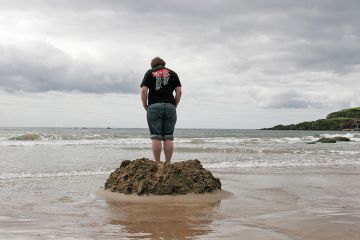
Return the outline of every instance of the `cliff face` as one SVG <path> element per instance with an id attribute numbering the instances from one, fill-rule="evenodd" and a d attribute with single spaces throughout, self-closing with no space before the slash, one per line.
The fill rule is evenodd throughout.
<path id="1" fill-rule="evenodd" d="M 271 128 L 265 128 L 262 130 L 335 130 L 340 131 L 347 128 L 353 128 L 356 122 L 360 122 L 360 107 L 356 108 L 346 109 L 340 111 L 331 113 L 326 116 L 326 119 L 320 119 L 313 121 L 302 122 L 297 124 L 285 125 L 278 125 Z"/>

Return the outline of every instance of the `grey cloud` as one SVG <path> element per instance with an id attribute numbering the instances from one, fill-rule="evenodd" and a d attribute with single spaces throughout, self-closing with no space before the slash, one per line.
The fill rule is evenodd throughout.
<path id="1" fill-rule="evenodd" d="M 276 94 L 273 94 L 269 96 L 261 96 L 262 100 L 262 103 L 263 107 L 268 108 L 283 109 L 281 108 L 295 109 L 299 109 L 303 108 L 314 107 L 318 108 L 320 107 L 324 107 L 324 106 L 321 102 L 321 100 L 315 101 L 311 99 L 304 94 L 298 91 L 293 90 L 289 90 L 287 91 L 283 91 Z"/>
<path id="2" fill-rule="evenodd" d="M 283 84 L 283 80 L 278 80 L 277 76 L 289 75 L 288 81 L 294 87 L 305 82 L 298 79 L 294 80 L 290 75 L 305 72 L 325 72 L 343 74 L 355 71 L 354 69 L 360 62 L 360 23 L 357 19 L 360 1 L 354 0 L 343 2 L 334 0 L 300 1 L 277 0 L 273 1 L 263 0 L 252 0 L 242 1 L 232 0 L 174 1 L 160 0 L 120 1 L 112 0 L 46 1 L 24 0 L 22 1 L 0 1 L 2 5 L 0 12 L 9 10 L 39 13 L 52 26 L 41 29 L 45 35 L 55 38 L 70 37 L 79 43 L 89 40 L 98 41 L 100 45 L 112 44 L 113 49 L 124 49 L 130 46 L 135 49 L 148 49 L 146 53 L 154 51 L 169 53 L 175 59 L 188 63 L 197 56 L 201 56 L 215 69 L 208 69 L 215 74 L 219 69 L 233 73 L 234 79 L 226 80 L 243 82 L 235 76 L 255 68 L 262 74 L 275 77 L 271 87 Z M 135 89 L 125 90 L 133 73 L 101 73 L 70 59 L 65 67 L 68 79 L 77 79 L 66 84 L 56 80 L 46 81 L 50 86 L 65 89 L 82 89 L 82 91 L 94 91 L 98 88 L 102 92 L 115 90 L 129 92 Z M 328 80 L 320 79 L 315 77 L 308 82 L 329 84 Z M 44 81 L 37 80 L 38 89 L 49 89 Z M 88 79 L 103 79 L 104 86 Z M 31 69 L 35 72 L 31 79 L 38 79 L 38 69 Z M 17 78 L 18 85 L 26 85 L 21 78 Z M 307 103 L 296 102 L 292 105 L 303 106 Z M 251 82 L 255 79 L 246 79 L 242 81 Z M 82 83 L 87 81 L 94 83 L 87 85 Z M 20 64 L 31 64 L 22 60 Z M 78 77 L 80 72 L 88 73 Z M 256 79 L 257 83 L 263 82 L 261 79 Z M 57 71 L 62 72 L 60 66 Z M 53 74 L 57 70 L 52 69 Z"/>
<path id="3" fill-rule="evenodd" d="M 271 72 L 279 75 L 286 74 L 290 71 L 298 72 L 305 71 L 325 71 L 342 74 L 353 70 L 354 66 L 360 64 L 360 22 L 356 21 L 360 2 L 355 0 L 343 2 L 324 0 L 316 1 L 197 1 L 192 4 L 185 2 L 154 4 L 150 1 L 139 3 L 134 1 L 121 6 L 135 15 L 138 20 L 146 19 L 159 29 L 166 29 L 169 35 L 177 37 L 182 48 L 192 48 L 194 53 L 212 55 L 214 50 L 220 45 L 224 50 L 224 55 L 228 53 L 232 60 L 232 72 L 241 69 L 249 69 L 250 66 L 259 68 L 266 73 Z M 269 41 L 259 43 L 251 40 L 262 36 L 267 37 Z M 267 54 L 269 58 L 261 60 L 253 60 L 255 55 Z M 247 61 L 246 66 L 239 64 L 238 58 L 243 58 Z"/>
<path id="4" fill-rule="evenodd" d="M 334 72 L 340 74 L 345 74 L 350 71 L 360 63 L 360 44 L 359 39 L 349 41 L 343 40 L 332 40 L 327 40 L 316 42 L 309 44 L 303 44 L 302 46 L 298 46 L 292 57 L 295 64 L 299 70 L 304 69 L 315 71 L 327 71 Z"/>
<path id="5" fill-rule="evenodd" d="M 291 109 L 301 110 L 301 114 L 308 112 L 310 117 L 321 109 L 333 110 L 359 105 L 360 24 L 358 20 L 360 0 L 306 0 L 300 1 L 278 0 L 203 0 L 196 1 L 184 0 L 123 0 L 22 0 L 12 1 L 0 0 L 1 31 L 0 48 L 0 90 L 34 92 L 60 91 L 67 92 L 75 91 L 95 93 L 133 93 L 137 92 L 143 68 L 148 66 L 148 60 L 155 55 L 163 56 L 170 67 L 178 72 L 185 89 L 184 107 L 192 99 L 222 110 L 224 118 L 234 113 L 245 112 L 249 114 L 260 112 L 255 119 L 269 119 L 269 112 L 264 114 L 266 107 L 271 113 L 287 112 Z M 38 44 L 19 47 L 29 39 L 41 41 L 45 39 L 49 44 Z M 80 60 L 73 57 L 83 52 L 93 54 L 87 59 Z M 18 94 L 6 93 L 4 99 L 14 96 L 14 101 Z M 44 93 L 44 105 L 52 93 Z M 130 101 L 138 97 L 128 94 L 125 98 Z M 12 42 L 20 42 L 18 46 L 4 45 Z M 86 94 L 75 94 L 83 99 L 87 98 Z M 126 103 L 123 108 L 129 107 L 129 112 L 134 109 Z M 187 113 L 194 116 L 195 108 Z M 6 100 L 15 106 L 17 102 Z M 210 117 L 204 114 L 204 122 Z M 241 127 L 240 121 L 233 127 Z"/>
<path id="6" fill-rule="evenodd" d="M 32 92 L 61 91 L 75 91 L 93 93 L 105 93 L 109 92 L 122 93 L 135 93 L 138 89 L 140 75 L 130 72 L 105 72 L 98 69 L 92 64 L 77 61 L 73 59 L 64 52 L 48 44 L 38 42 L 36 43 L 21 47 L 13 45 L 11 46 L 0 46 L 0 88 L 6 91 L 11 92 L 19 91 Z"/>

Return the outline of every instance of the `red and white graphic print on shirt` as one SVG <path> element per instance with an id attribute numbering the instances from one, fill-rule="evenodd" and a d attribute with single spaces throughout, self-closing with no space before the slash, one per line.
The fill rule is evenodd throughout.
<path id="1" fill-rule="evenodd" d="M 162 85 L 167 85 L 169 80 L 170 74 L 168 69 L 160 69 L 160 70 L 153 72 L 152 71 L 152 75 L 156 78 L 156 84 L 155 89 L 157 90 L 161 89 Z"/>

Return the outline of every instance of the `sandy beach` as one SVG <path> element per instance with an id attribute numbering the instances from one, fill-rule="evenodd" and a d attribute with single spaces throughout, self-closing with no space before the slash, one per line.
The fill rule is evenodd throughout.
<path id="1" fill-rule="evenodd" d="M 308 1 L 264 0 L 199 0 L 195 1 L 73 0 L 0 0 L 0 240 L 281 240 L 360 240 L 360 0 L 316 0 Z"/>
<path id="2" fill-rule="evenodd" d="M 218 173 L 224 181 L 225 185 L 232 193 L 214 194 L 201 202 L 194 196 L 182 196 L 176 201 L 170 197 L 159 197 L 158 202 L 154 201 L 156 197 L 146 202 L 129 203 L 127 197 L 119 194 L 118 200 L 114 195 L 108 199 L 108 220 L 113 224 L 118 224 L 125 227 L 126 236 L 157 239 L 184 239 L 188 238 L 205 239 L 326 239 L 357 239 L 360 233 L 359 229 L 360 223 L 359 208 L 360 191 L 357 183 L 360 179 L 360 170 L 343 171 L 321 170 L 321 172 L 311 171 L 304 169 L 293 169 L 295 172 L 276 172 L 236 174 L 232 173 Z M 341 187 L 346 184 L 346 189 Z"/>
<path id="3" fill-rule="evenodd" d="M 360 189 L 357 184 L 360 179 L 360 169 L 313 170 L 305 169 L 295 169 L 283 171 L 266 171 L 260 170 L 241 173 L 227 172 L 214 172 L 222 179 L 225 193 L 218 193 L 201 196 L 188 196 L 138 197 L 115 194 L 108 196 L 93 192 L 94 188 L 88 188 L 80 195 L 70 191 L 56 193 L 44 198 L 44 193 L 28 191 L 27 201 L 15 204 L 8 198 L 2 204 L 2 212 L 0 234 L 0 239 L 261 239 L 328 239 L 347 239 L 356 240 L 360 233 Z M 11 186 L 11 182 L 7 181 L 1 183 L 2 189 Z M 26 188 L 26 181 L 21 184 L 17 183 L 18 189 Z M 101 182 L 106 178 L 98 176 L 96 182 Z M 56 180 L 66 183 L 66 178 L 61 178 Z M 17 213 L 9 210 L 17 208 Z M 35 199 L 41 198 L 41 204 Z M 4 218 L 4 212 L 10 213 Z M 92 181 L 89 177 L 83 180 Z M 1 192 L 9 196 L 9 192 Z M 12 193 L 14 198 L 17 193 Z"/>
<path id="4" fill-rule="evenodd" d="M 147 139 L 143 139 L 141 130 L 112 130 L 111 135 L 103 130 L 76 130 L 72 129 L 48 130 L 35 130 L 41 139 L 33 141 L 9 141 L 9 137 L 21 135 L 22 129 L 1 131 L 0 182 L 0 239 L 183 239 L 236 239 L 277 240 L 281 239 L 332 240 L 356 240 L 360 234 L 360 166 L 358 156 L 358 135 L 353 135 L 351 143 L 328 144 L 305 144 L 314 139 L 319 133 L 288 132 L 228 131 L 201 131 L 204 136 L 201 140 L 193 130 L 180 132 L 177 144 L 178 148 L 174 160 L 179 161 L 197 156 L 205 168 L 221 179 L 223 192 L 204 195 L 161 196 L 128 196 L 104 192 L 103 187 L 108 175 L 120 164 L 122 159 L 133 159 L 137 156 L 145 156 L 149 152 Z M 128 137 L 128 132 L 135 136 Z M 73 135 L 76 140 L 69 140 Z"/>

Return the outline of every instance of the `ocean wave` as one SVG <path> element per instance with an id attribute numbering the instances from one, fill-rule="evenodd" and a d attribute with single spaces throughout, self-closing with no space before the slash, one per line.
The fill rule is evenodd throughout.
<path id="1" fill-rule="evenodd" d="M 181 153 L 247 153 L 247 154 L 255 153 L 258 151 L 255 149 L 242 148 L 230 147 L 221 147 L 223 146 L 215 147 L 205 147 L 197 146 L 195 147 L 176 147 L 175 151 Z"/>
<path id="2" fill-rule="evenodd" d="M 52 141 L 72 141 L 91 140 L 96 141 L 98 140 L 111 141 L 115 140 L 121 142 L 128 142 L 126 141 L 135 142 L 140 142 L 149 141 L 149 138 L 141 137 L 132 137 L 126 136 L 119 134 L 51 134 L 29 133 L 24 133 L 24 134 L 8 137 L 10 138 L 0 138 L 0 140 L 8 140 L 16 142 L 21 141 L 32 141 L 37 142 Z M 225 144 L 234 143 L 254 143 L 267 141 L 282 142 L 299 142 L 305 140 L 311 140 L 316 137 L 310 136 L 305 137 L 287 137 L 277 138 L 255 137 L 208 137 L 196 138 L 179 137 L 174 140 L 181 143 L 199 144 L 210 143 L 227 143 Z"/>
<path id="3" fill-rule="evenodd" d="M 360 166 L 360 160 L 358 159 L 342 157 L 337 159 L 332 158 L 326 159 L 322 159 L 304 158 L 295 160 L 293 159 L 264 159 L 260 158 L 244 160 L 236 159 L 238 160 L 211 161 L 213 160 L 200 161 L 206 169 L 231 169 L 264 168 L 278 168 L 301 167 L 325 167 L 348 166 Z M 0 173 L 0 180 L 6 180 L 40 178 L 53 178 L 62 177 L 85 176 L 108 175 L 114 170 L 112 169 L 96 169 L 91 170 L 56 171 L 47 171 L 25 172 L 8 172 Z M 357 151 L 345 152 L 354 155 L 360 153 Z M 338 150 L 333 153 L 341 154 Z"/>
<path id="4" fill-rule="evenodd" d="M 360 151 L 350 151 L 334 150 L 329 150 L 331 151 L 327 151 L 332 154 L 348 155 L 355 155 L 360 156 Z"/>
<path id="5" fill-rule="evenodd" d="M 72 171 L 64 172 L 66 171 L 56 172 L 30 172 L 10 173 L 0 173 L 0 180 L 18 179 L 37 178 L 43 178 L 60 177 L 81 176 L 103 175 L 111 174 L 111 170 L 96 170 L 78 171 L 74 170 L 76 171 Z"/>
<path id="6" fill-rule="evenodd" d="M 27 133 L 20 135 L 14 136 L 7 138 L 0 138 L 0 146 L 27 146 L 50 145 L 66 146 L 77 145 L 105 145 L 109 144 L 118 145 L 143 145 L 148 144 L 152 141 L 146 137 L 130 137 L 119 134 L 49 134 Z M 261 144 L 293 144 L 313 142 L 317 140 L 321 137 L 330 137 L 341 136 L 350 138 L 354 142 L 360 142 L 360 133 L 348 133 L 342 134 L 336 133 L 338 134 L 323 134 L 316 136 L 290 137 L 225 137 L 191 138 L 185 138 L 183 137 L 175 138 L 176 143 L 195 146 L 203 146 L 209 145 L 213 146 L 218 145 L 231 146 Z M 230 149 L 223 149 L 226 151 L 233 151 Z"/>
<path id="7" fill-rule="evenodd" d="M 226 144 L 231 145 L 246 144 L 256 144 L 260 143 L 261 144 L 284 143 L 291 144 L 302 143 L 306 143 L 315 141 L 319 139 L 319 137 L 313 136 L 305 136 L 303 137 L 262 137 L 263 138 L 257 137 L 238 137 L 240 138 L 233 137 L 229 137 L 223 138 L 219 137 L 209 138 L 201 138 L 185 139 L 187 138 L 180 139 L 176 139 L 177 142 L 182 143 L 188 143 L 196 145 L 206 144 L 210 143 L 211 144 Z"/>
<path id="8" fill-rule="evenodd" d="M 19 141 L 34 141 L 38 140 L 43 141 L 49 140 L 50 141 L 73 140 L 103 140 L 124 139 L 132 139 L 127 136 L 126 136 L 119 134 L 66 134 L 50 134 L 30 133 L 25 133 L 25 134 L 13 136 L 9 137 L 8 140 Z"/>
<path id="9" fill-rule="evenodd" d="M 332 155 L 350 155 L 348 156 L 360 155 L 360 151 L 344 150 L 340 150 L 326 149 L 328 150 L 313 148 L 285 148 L 281 147 L 275 148 L 270 146 L 263 148 L 259 148 L 243 147 L 245 146 L 239 147 L 236 146 L 232 147 L 221 146 L 210 147 L 200 146 L 176 146 L 175 152 L 180 154 L 185 153 L 194 153 L 225 154 L 236 154 L 257 155 L 261 156 L 266 155 L 311 155 L 309 154 L 318 155 L 320 154 L 325 155 L 331 154 Z M 120 146 L 116 148 L 129 151 L 151 151 L 151 145 L 145 146 Z"/>
<path id="10" fill-rule="evenodd" d="M 142 144 L 147 144 L 151 143 L 151 140 L 147 138 L 124 138 L 120 139 L 86 139 L 74 140 L 54 139 L 38 140 L 28 141 L 0 140 L 0 146 L 38 146 L 45 145 L 61 146 L 84 145 L 106 145 L 110 144 L 117 145 L 122 144 L 120 145 Z"/>
<path id="11" fill-rule="evenodd" d="M 254 168 L 272 168 L 307 167 L 325 167 L 348 166 L 360 166 L 360 161 L 344 159 L 339 160 L 319 161 L 310 160 L 296 161 L 270 161 L 266 162 L 262 161 L 235 161 L 213 162 L 205 162 L 201 164 L 208 169 L 231 169 Z"/>

